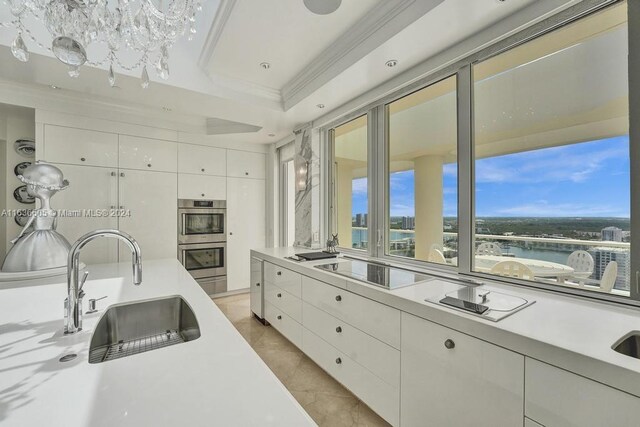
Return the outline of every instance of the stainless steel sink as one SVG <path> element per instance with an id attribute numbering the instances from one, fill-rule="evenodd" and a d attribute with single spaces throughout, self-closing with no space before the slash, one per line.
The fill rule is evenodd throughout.
<path id="1" fill-rule="evenodd" d="M 89 363 L 99 363 L 194 340 L 200 337 L 200 330 L 197 320 L 193 311 L 183 298 L 177 296 L 114 306 L 107 309 L 96 327 L 91 340 L 89 356 Z"/>
<path id="2" fill-rule="evenodd" d="M 635 331 L 620 339 L 613 347 L 614 350 L 620 353 L 640 360 L 640 331 Z"/>

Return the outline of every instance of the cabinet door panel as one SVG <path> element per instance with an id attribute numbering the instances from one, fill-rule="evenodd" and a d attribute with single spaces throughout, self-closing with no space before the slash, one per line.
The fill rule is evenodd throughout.
<path id="1" fill-rule="evenodd" d="M 526 394 L 525 415 L 548 427 L 591 427 L 606 426 L 627 427 L 638 426 L 640 418 L 640 398 L 634 396 L 564 370 L 527 357 L 526 362 Z"/>
<path id="2" fill-rule="evenodd" d="M 98 229 L 118 229 L 118 223 L 117 216 L 111 214 L 118 204 L 118 185 L 117 170 L 113 169 L 85 166 L 64 165 L 58 165 L 63 172 L 70 184 L 68 188 L 56 194 L 52 199 L 52 208 L 58 209 L 78 211 L 79 216 L 61 216 L 58 220 L 57 230 L 66 237 L 71 244 L 85 233 Z M 88 264 L 117 262 L 117 242 L 113 239 L 97 239 L 87 245 L 81 254 L 81 261 Z"/>
<path id="3" fill-rule="evenodd" d="M 44 154 L 41 158 L 47 162 L 110 167 L 118 167 L 118 135 L 109 133 L 49 125 L 44 125 Z"/>
<path id="4" fill-rule="evenodd" d="M 178 174 L 178 195 L 180 199 L 213 200 L 226 200 L 227 196 L 227 189 L 226 178 L 222 177 L 182 174 Z"/>
<path id="5" fill-rule="evenodd" d="M 426 421 L 435 426 L 517 426 L 523 424 L 524 380 L 524 356 L 512 352 L 472 337 L 402 312 L 401 383 L 401 421 L 403 426 L 424 426 Z M 450 348 L 445 347 L 446 340 L 452 340 L 448 343 Z"/>
<path id="6" fill-rule="evenodd" d="M 128 170 L 122 171 L 119 179 L 120 195 L 120 204 L 124 210 L 129 212 L 131 216 L 123 216 L 119 218 L 119 229 L 132 235 L 140 245 L 143 259 L 176 258 L 177 248 L 177 175 L 173 173 L 138 171 Z M 130 250 L 122 243 L 120 249 L 120 261 L 130 261 Z"/>
<path id="7" fill-rule="evenodd" d="M 264 180 L 236 178 L 227 178 L 227 244 L 228 250 L 227 263 L 228 291 L 249 288 L 250 270 L 250 249 L 264 247 L 265 243 L 265 184 Z"/>
<path id="8" fill-rule="evenodd" d="M 178 171 L 181 173 L 226 176 L 227 168 L 226 150 L 224 149 L 202 146 L 187 144 L 179 144 L 178 149 Z"/>
<path id="9" fill-rule="evenodd" d="M 230 177 L 237 177 L 265 179 L 266 157 L 264 154 L 232 150 L 228 150 L 227 155 L 227 175 Z"/>
<path id="10" fill-rule="evenodd" d="M 119 168 L 154 171 L 175 172 L 177 169 L 177 143 L 167 141 L 123 135 L 119 135 Z"/>

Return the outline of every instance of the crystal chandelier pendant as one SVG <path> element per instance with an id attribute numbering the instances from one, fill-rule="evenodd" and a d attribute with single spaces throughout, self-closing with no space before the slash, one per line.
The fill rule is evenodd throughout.
<path id="1" fill-rule="evenodd" d="M 79 77 L 80 74 L 79 69 L 77 66 L 69 66 L 68 73 L 69 76 L 75 78 Z"/>
<path id="2" fill-rule="evenodd" d="M 68 65 L 76 68 L 84 64 L 87 59 L 86 53 L 82 45 L 69 37 L 62 36 L 54 39 L 52 43 L 52 50 L 55 56 L 62 62 Z"/>
<path id="3" fill-rule="evenodd" d="M 164 45 L 161 49 L 161 55 L 158 62 L 157 66 L 157 70 L 158 74 L 163 80 L 167 80 L 169 77 L 168 53 L 167 49 Z"/>
<path id="4" fill-rule="evenodd" d="M 143 68 L 142 74 L 141 77 L 141 87 L 144 89 L 148 88 L 149 84 L 149 78 L 146 66 L 146 64 Z"/>
<path id="5" fill-rule="evenodd" d="M 114 87 L 116 82 L 115 75 L 113 69 L 113 65 L 111 64 L 109 69 L 108 80 L 111 87 Z"/>
<path id="6" fill-rule="evenodd" d="M 11 48 L 12 53 L 15 58 L 22 62 L 28 62 L 30 54 L 21 36 L 21 33 L 19 33 L 12 43 Z"/>

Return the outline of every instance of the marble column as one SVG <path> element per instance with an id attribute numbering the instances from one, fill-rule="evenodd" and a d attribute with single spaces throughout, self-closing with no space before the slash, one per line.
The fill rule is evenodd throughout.
<path id="1" fill-rule="evenodd" d="M 297 133 L 294 146 L 295 150 L 294 162 L 296 179 L 295 206 L 295 245 L 312 248 L 317 248 L 322 246 L 319 240 L 321 215 L 320 196 L 320 159 L 319 155 L 320 145 L 320 136 L 318 130 L 314 131 L 310 128 L 305 128 Z"/>

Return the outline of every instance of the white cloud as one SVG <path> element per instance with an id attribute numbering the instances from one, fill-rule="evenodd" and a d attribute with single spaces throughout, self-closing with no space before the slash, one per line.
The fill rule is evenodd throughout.
<path id="1" fill-rule="evenodd" d="M 352 193 L 355 194 L 365 194 L 365 196 L 368 192 L 368 189 L 367 178 L 357 178 L 359 179 L 354 179 L 352 182 Z"/>
<path id="2" fill-rule="evenodd" d="M 483 213 L 478 213 L 477 216 L 512 216 L 535 217 L 576 217 L 574 216 L 589 217 L 607 216 L 612 217 L 629 217 L 629 212 L 622 212 L 617 208 L 605 205 L 585 205 L 573 203 L 567 203 L 551 204 L 545 200 L 539 200 L 529 204 L 524 204 L 507 208 L 497 209 L 493 212 Z"/>

